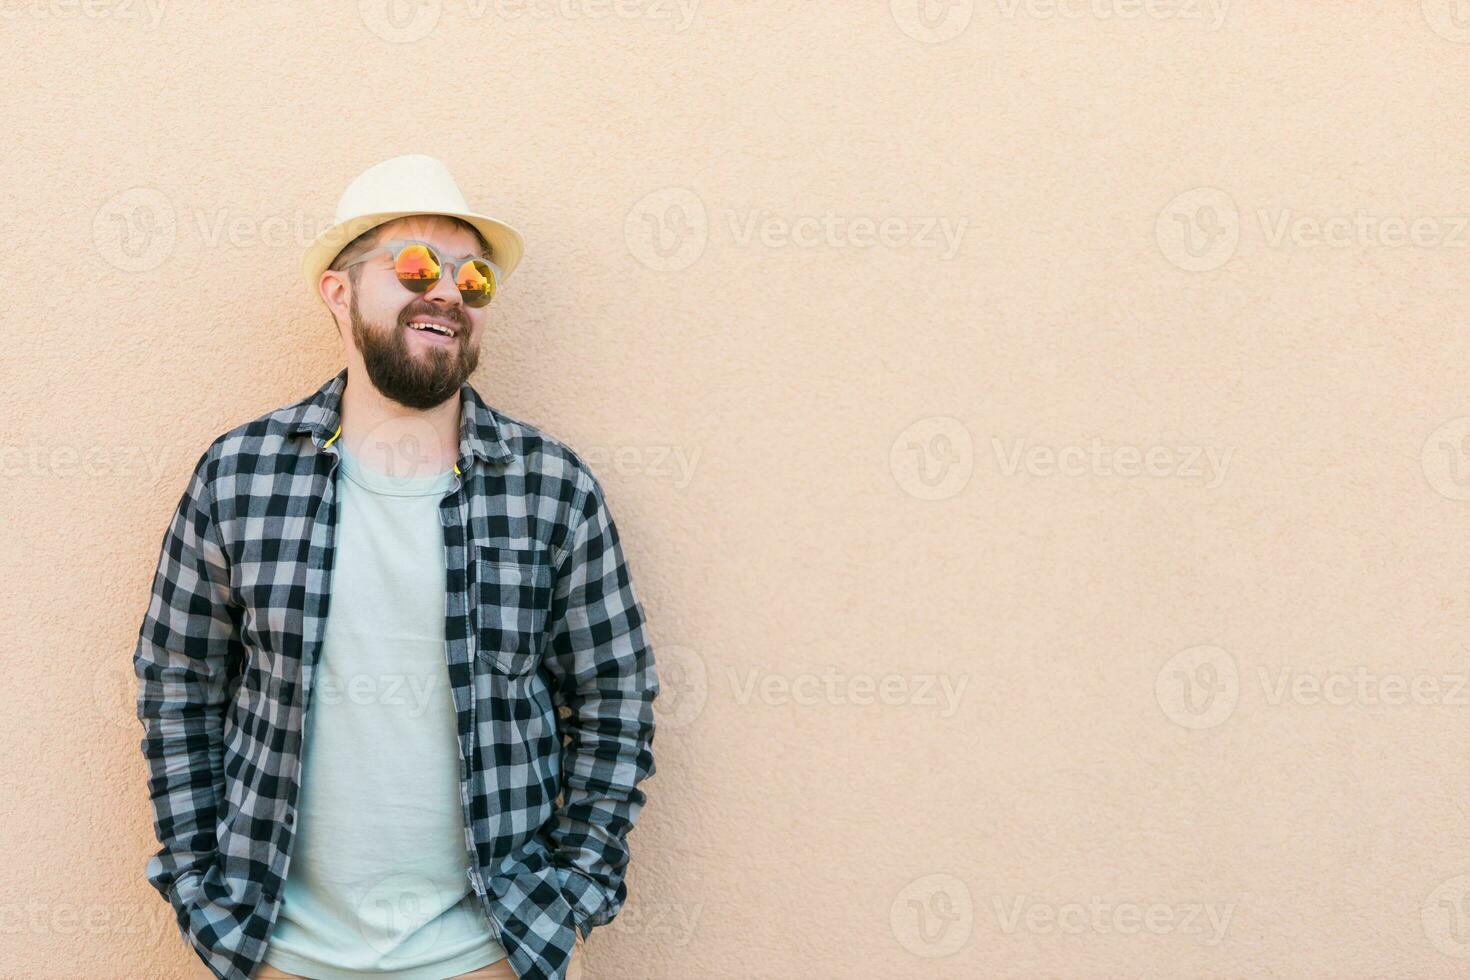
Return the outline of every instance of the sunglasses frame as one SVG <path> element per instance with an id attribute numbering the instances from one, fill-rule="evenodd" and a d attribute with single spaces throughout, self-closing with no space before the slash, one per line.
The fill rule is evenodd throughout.
<path id="1" fill-rule="evenodd" d="M 419 245 L 428 249 L 443 270 L 447 270 L 448 278 L 453 282 L 457 282 L 457 273 L 464 264 L 477 261 L 485 263 L 493 270 L 494 282 L 492 289 L 492 298 L 499 288 L 503 275 L 502 269 L 487 257 L 480 255 L 473 255 L 458 259 L 451 259 L 443 256 L 438 248 L 426 241 L 414 239 L 395 239 L 388 241 L 342 266 L 343 269 L 372 259 L 383 253 L 390 253 L 394 269 L 401 251 L 411 246 Z M 416 292 L 403 283 L 395 273 L 395 277 L 409 292 Z M 435 280 L 433 284 L 425 293 L 437 287 L 439 280 Z M 440 280 L 446 277 L 441 273 Z"/>

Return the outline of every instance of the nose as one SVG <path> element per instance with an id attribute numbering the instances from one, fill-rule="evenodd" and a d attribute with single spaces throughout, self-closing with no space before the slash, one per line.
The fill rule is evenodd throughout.
<path id="1" fill-rule="evenodd" d="M 452 276 L 446 274 L 441 276 L 432 289 L 423 295 L 425 299 L 441 305 L 456 307 L 462 306 L 462 298 Z M 463 310 L 456 310 L 454 314 L 463 318 Z"/>

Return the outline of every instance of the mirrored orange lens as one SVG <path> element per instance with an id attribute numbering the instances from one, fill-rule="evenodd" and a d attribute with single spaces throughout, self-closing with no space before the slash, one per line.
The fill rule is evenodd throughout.
<path id="1" fill-rule="evenodd" d="M 493 299 L 495 288 L 494 272 L 488 264 L 482 261 L 474 260 L 463 263 L 458 272 L 457 284 L 464 302 L 471 307 L 483 307 Z"/>
<path id="2" fill-rule="evenodd" d="M 395 267 L 400 282 L 407 288 L 415 292 L 426 292 L 433 288 L 442 274 L 442 268 L 435 253 L 425 245 L 408 245 L 398 254 Z"/>

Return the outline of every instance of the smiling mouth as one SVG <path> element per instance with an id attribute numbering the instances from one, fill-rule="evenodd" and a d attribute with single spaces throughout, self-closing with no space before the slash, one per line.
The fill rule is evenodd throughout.
<path id="1" fill-rule="evenodd" d="M 440 323 L 430 322 L 410 322 L 403 325 L 405 329 L 419 336 L 423 344 L 430 347 L 447 348 L 458 348 L 460 328 Z"/>
<path id="2" fill-rule="evenodd" d="M 456 335 L 454 329 L 438 323 L 411 322 L 406 325 L 407 328 L 418 332 L 427 333 L 453 339 Z"/>

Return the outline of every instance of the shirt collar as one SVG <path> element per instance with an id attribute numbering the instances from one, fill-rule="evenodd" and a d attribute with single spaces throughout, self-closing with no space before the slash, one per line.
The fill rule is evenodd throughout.
<path id="1" fill-rule="evenodd" d="M 454 470 L 458 473 L 477 456 L 492 463 L 510 459 L 511 452 L 500 432 L 493 409 L 487 406 L 467 380 L 460 388 L 461 406 L 459 456 Z M 340 435 L 341 415 L 341 398 L 347 381 L 347 367 L 340 371 L 300 404 L 290 426 L 290 434 L 309 433 L 317 449 L 324 450 Z"/>

